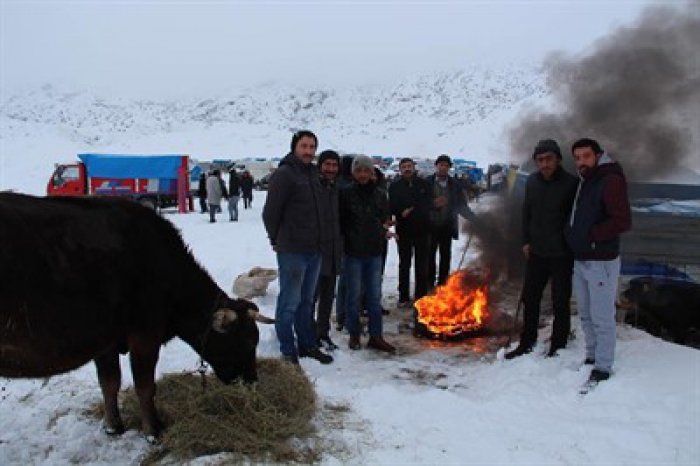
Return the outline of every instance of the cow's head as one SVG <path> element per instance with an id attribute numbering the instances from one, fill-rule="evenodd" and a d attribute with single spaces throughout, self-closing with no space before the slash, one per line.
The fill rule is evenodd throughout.
<path id="1" fill-rule="evenodd" d="M 212 367 L 217 377 L 224 383 L 229 383 L 240 378 L 247 382 L 253 382 L 257 380 L 256 360 L 256 350 L 259 339 L 259 334 L 256 322 L 271 323 L 275 320 L 261 316 L 256 305 L 249 301 L 241 299 L 234 300 L 226 298 L 224 305 L 214 312 L 212 316 L 211 327 L 203 344 L 204 348 L 203 357 Z"/>

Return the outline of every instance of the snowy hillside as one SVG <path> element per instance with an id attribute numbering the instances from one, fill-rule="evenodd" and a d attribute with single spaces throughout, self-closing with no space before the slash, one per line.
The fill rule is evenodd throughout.
<path id="1" fill-rule="evenodd" d="M 174 101 L 131 100 L 98 96 L 87 92 L 62 89 L 48 85 L 34 91 L 7 96 L 0 109 L 3 142 L 0 189 L 18 189 L 16 163 L 19 158 L 30 160 L 34 169 L 43 171 L 41 183 L 31 190 L 40 193 L 54 162 L 72 161 L 78 152 L 185 153 L 203 159 L 285 155 L 291 131 L 309 127 L 319 135 L 321 149 L 332 148 L 343 151 L 403 156 L 435 156 L 442 152 L 466 157 L 482 162 L 507 159 L 501 129 L 524 103 L 546 97 L 545 74 L 531 66 L 513 66 L 500 68 L 477 67 L 467 70 L 407 79 L 390 86 L 369 86 L 345 89 L 306 89 L 270 84 L 254 88 L 233 90 L 224 95 L 182 99 Z M 38 144 L 38 134 L 44 143 Z"/>

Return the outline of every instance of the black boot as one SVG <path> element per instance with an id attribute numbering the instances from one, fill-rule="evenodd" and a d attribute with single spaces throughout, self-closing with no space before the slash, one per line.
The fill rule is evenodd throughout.
<path id="1" fill-rule="evenodd" d="M 505 354 L 505 359 L 510 360 L 523 355 L 531 353 L 533 349 L 534 345 L 521 342 L 515 349 Z"/>
<path id="2" fill-rule="evenodd" d="M 321 352 L 319 348 L 315 348 L 308 350 L 299 350 L 299 357 L 309 357 L 318 361 L 323 364 L 329 364 L 333 361 L 333 357 L 322 352 Z"/>

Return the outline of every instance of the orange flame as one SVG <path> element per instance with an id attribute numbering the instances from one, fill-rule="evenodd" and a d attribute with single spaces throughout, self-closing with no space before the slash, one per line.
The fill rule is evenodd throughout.
<path id="1" fill-rule="evenodd" d="M 488 316 L 487 305 L 487 285 L 470 290 L 465 288 L 464 283 L 467 271 L 461 269 L 450 276 L 445 285 L 437 287 L 434 295 L 426 296 L 416 301 L 414 305 L 417 310 L 419 322 L 425 325 L 430 332 L 437 335 L 452 337 L 468 331 L 478 330 Z"/>

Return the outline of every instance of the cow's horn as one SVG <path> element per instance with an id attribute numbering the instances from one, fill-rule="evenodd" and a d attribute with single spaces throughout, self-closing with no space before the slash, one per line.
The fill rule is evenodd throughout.
<path id="1" fill-rule="evenodd" d="M 256 321 L 261 323 L 270 324 L 275 323 L 275 320 L 260 314 L 257 310 L 252 309 L 248 309 L 248 313 L 252 319 L 253 318 Z"/>
<path id="2" fill-rule="evenodd" d="M 212 326 L 214 330 L 221 333 L 225 333 L 230 325 L 237 320 L 237 314 L 233 311 L 229 309 L 220 309 L 214 313 L 212 320 Z"/>

